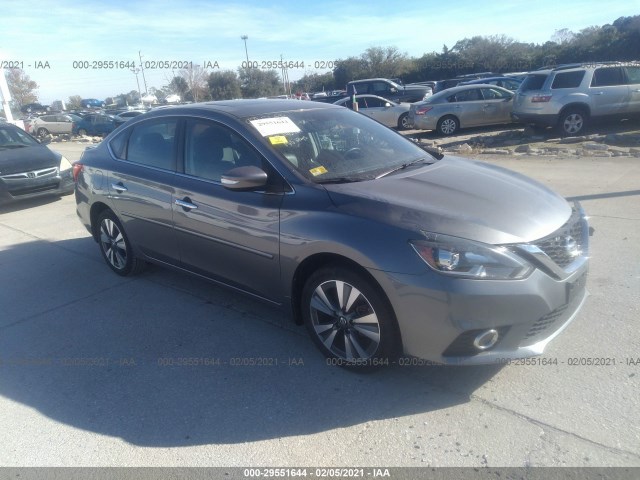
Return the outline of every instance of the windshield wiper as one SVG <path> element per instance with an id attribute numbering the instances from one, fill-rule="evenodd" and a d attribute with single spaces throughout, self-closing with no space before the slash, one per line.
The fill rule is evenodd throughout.
<path id="1" fill-rule="evenodd" d="M 375 177 L 375 179 L 378 179 L 401 170 L 403 170 L 411 166 L 421 163 L 431 164 L 435 162 L 424 157 L 419 158 L 414 160 L 410 162 L 405 163 L 392 169 L 381 174 Z"/>
<path id="2" fill-rule="evenodd" d="M 329 178 L 325 180 L 320 180 L 316 181 L 316 183 L 321 184 L 331 184 L 348 183 L 359 182 L 367 179 L 362 178 L 354 177 L 353 177 L 336 177 L 332 178 Z"/>
<path id="3" fill-rule="evenodd" d="M 26 145 L 18 144 L 9 144 L 11 145 L 6 145 L 0 146 L 0 148 L 13 149 L 26 147 Z"/>

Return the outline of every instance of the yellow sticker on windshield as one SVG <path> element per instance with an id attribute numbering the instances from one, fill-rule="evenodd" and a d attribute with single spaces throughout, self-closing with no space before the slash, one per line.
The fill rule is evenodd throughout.
<path id="1" fill-rule="evenodd" d="M 276 135 L 278 136 L 273 136 L 269 137 L 270 142 L 272 145 L 287 144 L 288 142 L 287 138 L 286 137 L 281 135 Z"/>
<path id="2" fill-rule="evenodd" d="M 328 172 L 326 168 L 324 166 L 320 166 L 309 170 L 309 171 L 312 175 L 316 176 L 327 173 Z"/>

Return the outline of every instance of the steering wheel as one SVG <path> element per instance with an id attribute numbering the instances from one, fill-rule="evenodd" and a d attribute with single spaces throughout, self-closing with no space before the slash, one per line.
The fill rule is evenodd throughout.
<path id="1" fill-rule="evenodd" d="M 356 158 L 362 156 L 362 149 L 359 147 L 354 147 L 349 149 L 344 153 L 344 157 L 348 159 L 351 158 Z"/>

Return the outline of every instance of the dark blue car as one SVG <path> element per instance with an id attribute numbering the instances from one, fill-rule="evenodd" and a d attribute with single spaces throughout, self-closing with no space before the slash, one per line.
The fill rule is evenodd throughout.
<path id="1" fill-rule="evenodd" d="M 101 114 L 89 114 L 84 116 L 81 120 L 74 124 L 72 134 L 101 136 L 106 135 L 113 131 L 120 124 L 112 116 Z"/>

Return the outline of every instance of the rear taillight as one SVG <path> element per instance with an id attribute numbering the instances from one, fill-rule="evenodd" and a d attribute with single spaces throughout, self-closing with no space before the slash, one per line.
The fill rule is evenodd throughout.
<path id="1" fill-rule="evenodd" d="M 76 181 L 77 183 L 79 174 L 82 172 L 84 166 L 80 163 L 74 163 L 72 167 L 72 172 L 74 180 L 75 183 Z"/>
<path id="2" fill-rule="evenodd" d="M 421 107 L 416 109 L 414 113 L 416 115 L 424 115 L 434 107 L 431 106 L 427 106 L 429 107 Z"/>
<path id="3" fill-rule="evenodd" d="M 531 102 L 534 103 L 543 103 L 551 101 L 552 95 L 536 95 L 532 97 Z"/>

